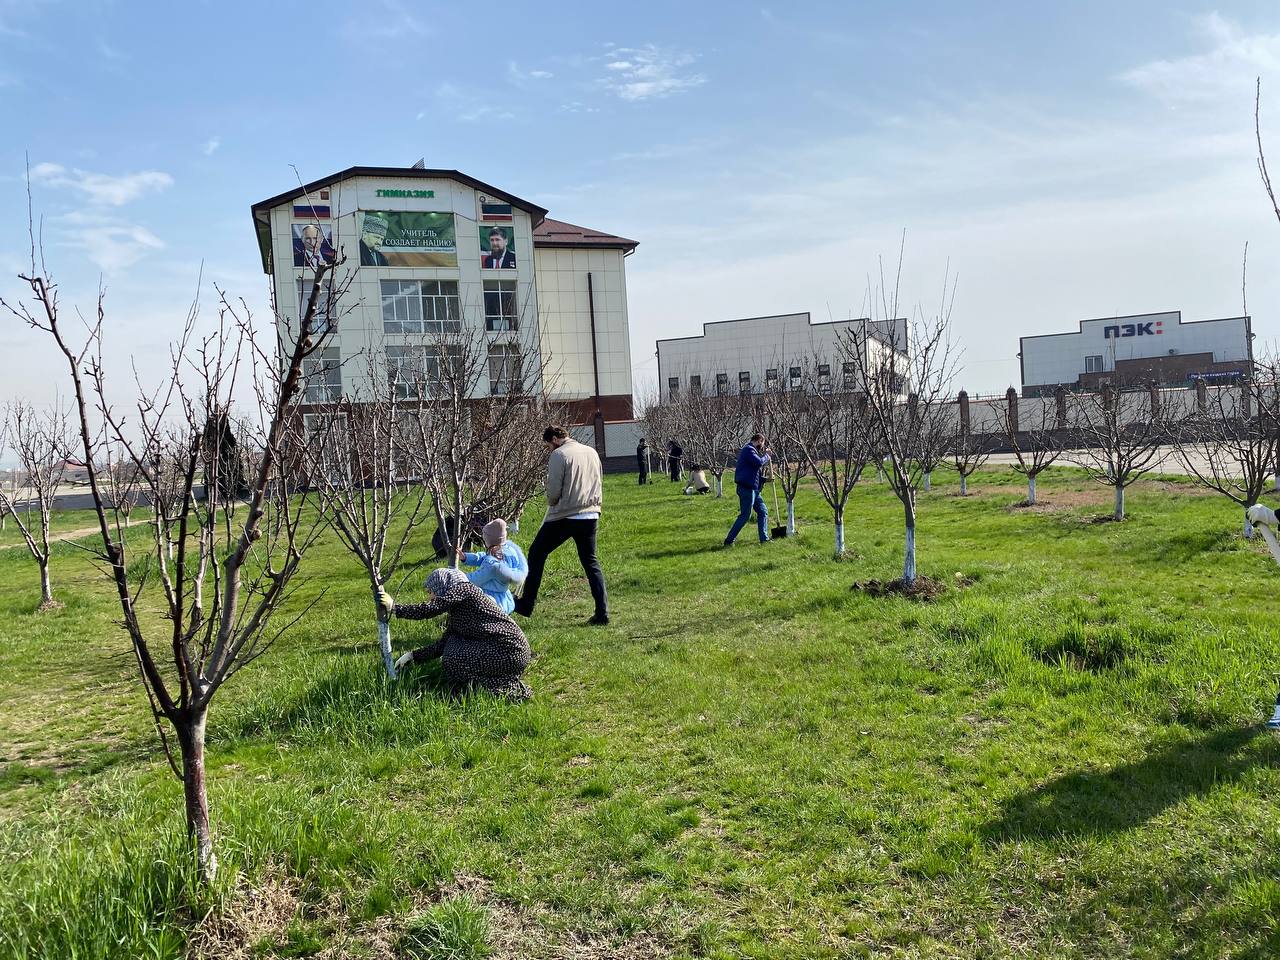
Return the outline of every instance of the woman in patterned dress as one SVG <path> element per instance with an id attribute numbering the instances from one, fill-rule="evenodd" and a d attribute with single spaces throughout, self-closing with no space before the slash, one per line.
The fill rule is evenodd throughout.
<path id="1" fill-rule="evenodd" d="M 432 597 L 425 603 L 396 605 L 384 589 L 378 598 L 385 617 L 419 620 L 447 614 L 444 633 L 438 641 L 401 656 L 395 667 L 440 658 L 443 677 L 455 690 L 462 692 L 479 687 L 513 700 L 527 700 L 532 693 L 521 678 L 531 659 L 530 647 L 521 629 L 494 601 L 456 569 L 441 567 L 428 576 L 424 587 Z"/>

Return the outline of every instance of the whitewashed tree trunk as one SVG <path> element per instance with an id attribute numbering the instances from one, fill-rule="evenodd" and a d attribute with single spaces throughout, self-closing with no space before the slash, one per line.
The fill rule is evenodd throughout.
<path id="1" fill-rule="evenodd" d="M 48 559 L 40 560 L 41 598 L 41 607 L 52 606 L 53 598 L 50 579 Z"/>
<path id="2" fill-rule="evenodd" d="M 189 724 L 176 724 L 182 763 L 182 776 L 188 833 L 197 858 L 198 867 L 206 883 L 214 881 L 217 868 L 217 859 L 214 853 L 209 818 L 204 758 L 207 711 L 207 707 L 200 709 L 191 719 Z"/>
<path id="3" fill-rule="evenodd" d="M 967 496 L 967 475 L 961 474 L 959 479 L 960 485 L 960 496 Z"/>
<path id="4" fill-rule="evenodd" d="M 1028 504 L 1033 505 L 1037 504 L 1036 485 L 1036 477 L 1034 474 L 1028 476 Z"/>
<path id="5" fill-rule="evenodd" d="M 917 576 L 916 561 L 915 524 L 913 520 L 909 520 L 905 527 L 905 544 L 904 557 L 903 580 L 906 584 L 913 584 Z"/>
<path id="6" fill-rule="evenodd" d="M 1125 517 L 1125 487 L 1118 484 L 1115 488 L 1115 503 L 1113 516 L 1115 520 L 1123 520 Z"/>
<path id="7" fill-rule="evenodd" d="M 723 496 L 723 477 L 720 473 L 715 476 L 715 481 L 716 497 L 719 498 Z"/>
<path id="8" fill-rule="evenodd" d="M 1246 539 L 1252 539 L 1254 536 L 1254 530 L 1248 518 L 1248 509 L 1252 504 L 1245 506 L 1245 517 L 1243 527 L 1243 534 Z"/>
<path id="9" fill-rule="evenodd" d="M 923 489 L 926 493 L 931 491 L 931 471 L 925 471 L 923 475 Z"/>
<path id="10" fill-rule="evenodd" d="M 845 541 L 843 515 L 843 510 L 837 510 L 835 516 L 835 556 L 839 557 L 843 555 L 845 550 Z"/>
<path id="11" fill-rule="evenodd" d="M 378 620 L 378 628 L 379 644 L 388 678 L 395 680 L 396 672 L 392 650 L 392 642 L 389 622 Z"/>
<path id="12" fill-rule="evenodd" d="M 787 516 L 787 530 L 789 535 L 795 535 L 796 531 L 794 500 L 789 498 L 786 502 Z"/>

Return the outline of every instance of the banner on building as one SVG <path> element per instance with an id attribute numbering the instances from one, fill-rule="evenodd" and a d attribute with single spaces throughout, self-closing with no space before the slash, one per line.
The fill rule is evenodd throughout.
<path id="1" fill-rule="evenodd" d="M 454 217 L 453 213 L 409 211 L 366 211 L 361 214 L 360 233 L 360 266 L 457 267 L 457 254 Z"/>
<path id="2" fill-rule="evenodd" d="M 292 234 L 293 259 L 295 267 L 308 267 L 313 269 L 323 264 L 332 264 L 335 259 L 335 251 L 332 244 L 332 225 L 325 223 L 292 223 Z"/>
<path id="3" fill-rule="evenodd" d="M 513 227 L 509 225 L 484 224 L 479 227 L 481 258 L 482 269 L 513 269 L 517 267 Z"/>

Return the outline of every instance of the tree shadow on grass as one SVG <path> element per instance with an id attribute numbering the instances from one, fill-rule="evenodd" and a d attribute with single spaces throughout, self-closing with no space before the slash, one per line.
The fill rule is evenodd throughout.
<path id="1" fill-rule="evenodd" d="M 1280 763 L 1280 744 L 1270 740 L 1256 749 L 1247 749 L 1262 731 L 1258 727 L 1227 729 L 1196 738 L 1181 740 L 1142 760 L 1104 770 L 1067 773 L 1036 788 L 1010 798 L 1003 805 L 1003 816 L 982 828 L 989 841 L 1041 840 L 1118 833 L 1141 825 L 1185 799 L 1206 794 L 1217 785 L 1237 780 L 1255 765 Z"/>

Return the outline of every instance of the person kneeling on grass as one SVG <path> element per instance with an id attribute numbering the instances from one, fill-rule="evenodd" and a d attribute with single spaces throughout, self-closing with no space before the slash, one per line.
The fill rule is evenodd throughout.
<path id="1" fill-rule="evenodd" d="M 528 571 L 528 564 L 521 547 L 507 539 L 507 523 L 501 519 L 496 519 L 483 526 L 482 536 L 486 551 L 481 553 L 457 551 L 461 562 L 478 568 L 467 575 L 469 581 L 477 586 L 496 603 L 503 612 L 509 614 L 515 610 L 515 602 L 512 590 L 521 586 L 525 581 Z"/>
<path id="2" fill-rule="evenodd" d="M 706 494 L 710 489 L 710 485 L 707 480 L 705 474 L 705 469 L 700 465 L 694 465 L 691 470 L 689 485 L 685 488 L 684 492 L 686 495 L 697 494 Z"/>
<path id="3" fill-rule="evenodd" d="M 420 620 L 447 614 L 443 636 L 436 642 L 402 655 L 396 662 L 397 668 L 438 658 L 441 662 L 442 675 L 454 692 L 461 693 L 480 688 L 512 700 L 522 701 L 531 698 L 531 691 L 521 678 L 531 660 L 530 646 L 521 629 L 497 604 L 459 570 L 442 567 L 429 574 L 424 585 L 431 598 L 425 603 L 397 605 L 385 589 L 379 592 L 380 615 L 386 619 L 393 615 L 401 619 Z"/>

